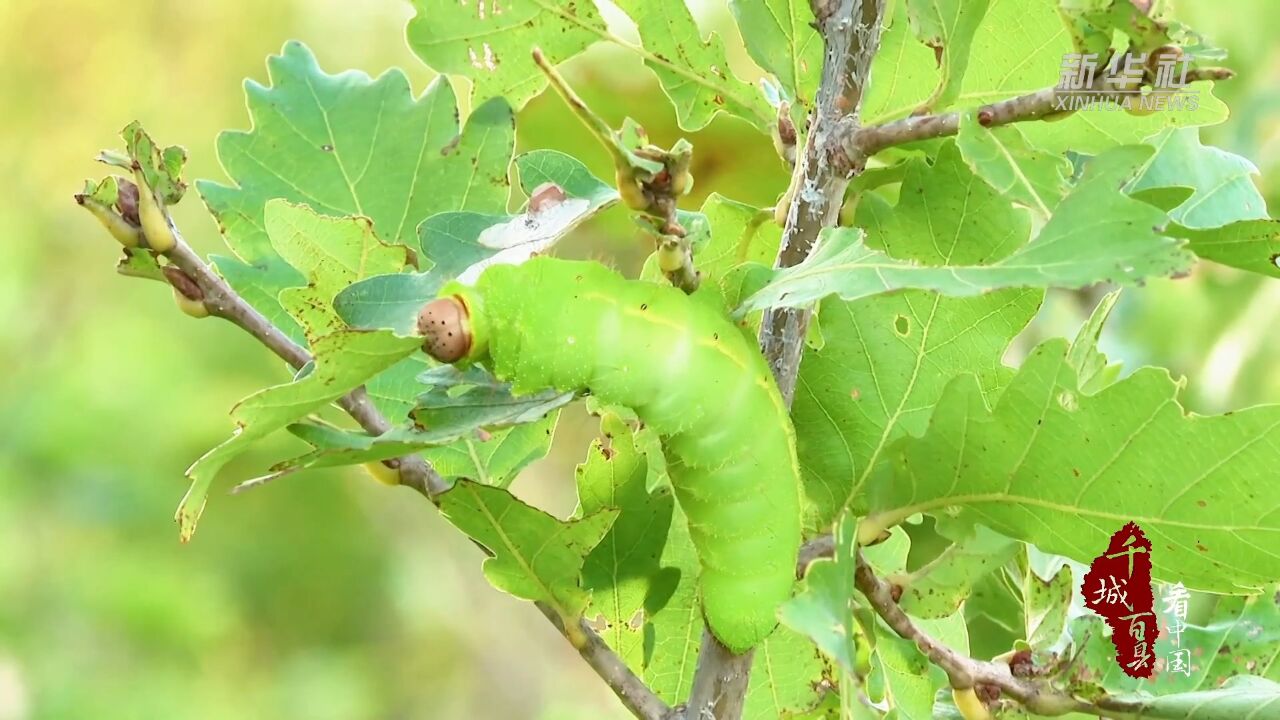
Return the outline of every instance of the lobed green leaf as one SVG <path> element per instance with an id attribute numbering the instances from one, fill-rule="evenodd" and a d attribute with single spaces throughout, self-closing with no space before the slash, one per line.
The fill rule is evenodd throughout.
<path id="1" fill-rule="evenodd" d="M 974 378 L 964 376 L 951 383 L 934 412 L 928 432 L 921 438 L 900 440 L 893 450 L 893 470 L 878 474 L 869 486 L 870 528 L 888 526 L 913 514 L 954 506 L 1001 533 L 1029 542 L 1046 551 L 1088 562 L 1124 522 L 1136 521 L 1153 540 L 1152 569 L 1157 578 L 1182 581 L 1189 587 L 1224 593 L 1253 593 L 1280 575 L 1280 557 L 1274 550 L 1280 537 L 1280 495 L 1271 476 L 1280 435 L 1280 409 L 1268 405 L 1210 418 L 1185 414 L 1176 401 L 1177 386 L 1164 371 L 1145 368 L 1091 396 L 1082 393 L 1064 341 L 1050 341 L 1035 350 L 990 411 Z"/>
<path id="2" fill-rule="evenodd" d="M 589 600 L 589 592 L 582 586 L 580 576 L 585 557 L 599 542 L 617 517 L 617 511 L 605 509 L 578 520 L 562 521 L 517 499 L 506 490 L 461 479 L 438 499 L 443 517 L 491 552 L 483 567 L 485 575 L 495 587 L 523 599 L 545 603 L 554 609 L 568 622 L 580 618 Z"/>

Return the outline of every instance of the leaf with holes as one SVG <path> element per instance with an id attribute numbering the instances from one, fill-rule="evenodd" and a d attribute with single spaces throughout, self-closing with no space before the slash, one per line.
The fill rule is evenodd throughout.
<path id="1" fill-rule="evenodd" d="M 558 0 L 478 0 L 474 2 L 438 2 L 434 0 L 412 0 L 416 15 L 408 24 L 407 37 L 410 48 L 429 66 L 440 73 L 468 77 L 474 84 L 474 95 L 478 100 L 504 96 L 518 110 L 547 86 L 547 80 L 532 59 L 531 50 L 538 46 L 554 65 L 569 59 L 609 34 L 593 2 L 565 2 Z"/>
<path id="2" fill-rule="evenodd" d="M 1049 0 L 990 0 L 989 8 L 973 39 L 968 65 L 959 96 L 964 107 L 973 108 L 1031 93 L 1057 85 L 1062 77 L 1065 55 L 1075 52 L 1070 35 L 1059 16 L 1056 3 Z M 1189 86 L 1186 92 L 1194 94 L 1194 102 L 1187 100 L 1184 109 L 1155 112 L 1142 118 L 1114 109 L 1083 110 L 1051 122 L 1024 123 L 1020 127 L 1032 145 L 1054 154 L 1069 150 L 1089 154 L 1097 154 L 1118 145 L 1138 143 L 1168 127 L 1196 127 L 1220 123 L 1227 118 L 1227 107 L 1212 94 L 1213 82 L 1198 82 Z"/>
<path id="3" fill-rule="evenodd" d="M 1072 567 L 1064 565 L 1047 580 L 1042 580 L 1035 572 L 1029 571 L 1024 574 L 1022 591 L 1023 596 L 1025 640 L 1033 649 L 1045 649 L 1054 645 L 1063 633 L 1073 596 L 1078 588 L 1075 583 Z"/>
<path id="4" fill-rule="evenodd" d="M 743 38 L 747 51 L 758 65 L 775 76 L 786 91 L 793 105 L 801 109 L 798 117 L 803 119 L 814 104 L 822 70 L 823 46 L 821 37 L 813 26 L 815 21 L 809 0 L 730 0 L 729 5 Z"/>
<path id="5" fill-rule="evenodd" d="M 741 117 L 765 133 L 775 117 L 763 95 L 731 73 L 722 39 L 714 35 L 704 40 L 684 1 L 656 2 L 649 0 L 621 0 L 616 3 L 637 25 L 642 42 L 639 47 L 611 33 L 592 2 L 479 0 L 475 3 L 437 5 L 429 0 L 413 0 L 417 15 L 410 21 L 407 34 L 410 46 L 433 70 L 471 78 L 478 98 L 502 96 L 519 109 L 546 87 L 548 81 L 532 58 L 532 48 L 540 48 L 552 65 L 571 59 L 597 41 L 611 42 L 639 56 L 654 71 L 675 108 L 681 128 L 699 131 L 720 111 Z"/>
<path id="6" fill-rule="evenodd" d="M 351 284 L 372 275 L 399 272 L 408 260 L 408 248 L 384 244 L 375 236 L 370 222 L 364 218 L 335 218 L 319 215 L 309 208 L 278 199 L 268 202 L 264 212 L 264 223 L 273 247 L 279 256 L 300 272 L 307 285 L 283 289 L 277 294 L 282 307 L 303 326 L 308 337 L 312 339 L 346 327 L 333 308 L 334 296 Z"/>
<path id="7" fill-rule="evenodd" d="M 684 0 L 617 0 L 617 4 L 637 25 L 643 46 L 638 52 L 658 77 L 668 97 L 674 106 L 680 126 L 685 130 L 696 131 L 706 126 L 716 114 L 723 111 L 740 118 L 767 133 L 776 118 L 761 92 L 734 76 L 730 68 L 723 41 L 714 34 L 704 40 Z"/>
<path id="8" fill-rule="evenodd" d="M 1166 4 L 1128 0 L 1059 0 L 1059 9 L 1072 37 L 1075 49 L 1081 53 L 1091 53 L 1105 56 L 1113 47 L 1114 35 L 1118 32 L 1124 33 L 1128 40 L 1127 46 L 1141 52 L 1148 53 L 1160 47 L 1174 42 L 1164 11 Z"/>
<path id="9" fill-rule="evenodd" d="M 854 616 L 854 523 L 846 520 L 837 527 L 834 558 L 816 560 L 808 567 L 802 587 L 792 599 L 784 604 L 780 612 L 780 622 L 795 632 L 808 636 L 826 656 L 832 658 L 845 673 L 852 674 L 856 671 L 857 635 Z"/>
<path id="10" fill-rule="evenodd" d="M 987 392 L 994 392 L 1008 375 L 1000 360 L 1006 347 L 1039 310 L 1041 290 L 1007 290 L 957 299 L 921 290 L 888 294 L 847 302 L 832 297 L 821 304 L 820 313 L 826 344 L 820 349 L 807 352 L 801 364 L 792 412 L 802 475 L 810 505 L 810 526 L 824 529 L 859 492 L 895 438 L 924 431 L 929 414 L 949 380 L 964 372 L 978 373 Z M 918 159 L 907 166 L 897 209 L 871 193 L 861 200 L 855 222 L 866 229 L 868 243 L 889 249 L 896 257 L 922 263 L 953 262 L 967 264 L 997 261 L 1015 251 L 1030 229 L 1023 214 L 973 174 L 954 150 L 944 149 L 932 166 Z"/>
<path id="11" fill-rule="evenodd" d="M 644 452 L 636 443 L 635 432 L 615 415 L 606 413 L 600 424 L 606 438 L 593 441 L 584 462 L 576 468 L 577 488 L 580 505 L 576 515 L 587 516 L 605 509 L 617 510 L 618 517 L 611 529 L 587 557 L 583 569 L 583 585 L 593 593 L 588 619 L 603 622 L 602 637 L 632 669 L 642 668 L 644 660 L 645 601 L 652 595 L 661 570 L 661 557 L 672 519 L 674 500 L 669 487 L 658 488 L 651 492 L 646 488 L 649 464 Z"/>
<path id="12" fill-rule="evenodd" d="M 1108 364 L 1108 359 L 1097 347 L 1104 326 L 1120 296 L 1121 291 L 1117 290 L 1106 295 L 1098 302 L 1088 320 L 1082 325 L 1071 346 L 1068 359 L 1072 366 L 1077 369 L 1077 377 L 1082 391 L 1091 394 L 1112 383 L 1120 374 L 1121 364 Z"/>
<path id="13" fill-rule="evenodd" d="M 973 584 L 987 574 L 998 569 L 1015 555 L 1020 547 L 1019 543 L 979 525 L 974 527 L 968 537 L 961 538 L 928 563 L 910 573 L 891 579 L 904 589 L 900 602 L 905 611 L 917 618 L 937 619 L 951 615 L 959 610 L 971 591 Z"/>
<path id="14" fill-rule="evenodd" d="M 1144 692 L 1161 695 L 1216 689 L 1233 677 L 1254 676 L 1274 681 L 1280 679 L 1280 667 L 1277 642 L 1280 638 L 1280 616 L 1273 589 L 1256 596 L 1218 596 L 1193 593 L 1187 602 L 1188 616 L 1178 634 L 1170 632 L 1172 602 L 1162 599 L 1172 597 L 1173 585 L 1156 586 L 1156 611 L 1166 622 L 1153 649 L 1155 656 L 1163 660 L 1166 670 L 1147 682 L 1141 682 L 1124 674 L 1116 663 L 1114 645 L 1104 634 L 1104 622 L 1092 614 L 1075 618 L 1069 627 L 1069 636 L 1079 656 L 1079 669 L 1071 674 L 1075 682 L 1086 680 L 1109 692 L 1118 694 Z M 1186 662 L 1183 670 L 1167 670 L 1176 653 Z"/>

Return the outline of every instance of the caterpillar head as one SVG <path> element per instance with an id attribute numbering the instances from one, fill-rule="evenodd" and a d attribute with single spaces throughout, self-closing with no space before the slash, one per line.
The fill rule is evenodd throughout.
<path id="1" fill-rule="evenodd" d="M 423 351 L 436 360 L 445 363 L 454 363 L 466 357 L 471 348 L 473 339 L 470 326 L 468 310 L 463 300 L 458 295 L 438 298 L 424 305 L 418 315 L 418 331 L 424 338 Z"/>
<path id="2" fill-rule="evenodd" d="M 468 364 L 482 359 L 488 349 L 487 325 L 483 317 L 481 296 L 475 289 L 452 280 L 441 291 L 437 298 L 429 302 L 420 309 L 417 320 L 418 333 L 424 338 L 423 351 L 437 361 L 452 364 Z"/>

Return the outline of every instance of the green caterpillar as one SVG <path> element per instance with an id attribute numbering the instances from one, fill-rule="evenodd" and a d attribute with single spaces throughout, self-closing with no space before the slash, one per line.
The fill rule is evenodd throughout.
<path id="1" fill-rule="evenodd" d="M 704 617 L 716 637 L 733 652 L 746 652 L 775 628 L 777 607 L 791 595 L 801 532 L 800 494 L 793 429 L 785 406 L 766 363 L 752 342 L 721 313 L 670 286 L 627 279 L 597 263 L 537 257 L 520 266 L 500 265 L 486 269 L 472 288 L 452 281 L 418 315 L 426 352 L 444 363 L 482 363 L 520 394 L 547 389 L 588 392 L 606 403 L 629 407 L 662 438 L 673 490 L 686 515 L 701 567 L 700 584 Z"/>

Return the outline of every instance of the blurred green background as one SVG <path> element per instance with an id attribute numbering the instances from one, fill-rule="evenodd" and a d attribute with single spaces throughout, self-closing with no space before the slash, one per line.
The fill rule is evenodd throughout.
<path id="1" fill-rule="evenodd" d="M 103 173 L 90 160 L 99 148 L 118 146 L 117 130 L 139 118 L 159 141 L 188 146 L 191 176 L 224 179 L 213 151 L 218 130 L 247 126 L 240 83 L 247 77 L 266 82 L 264 59 L 293 37 L 308 43 L 327 70 L 404 68 L 420 92 L 432 76 L 403 43 L 407 3 L 336 0 L 128 0 L 0 0 L 0 222 L 7 239 L 0 269 L 0 661 L 0 720 L 70 718 L 623 718 L 622 708 L 532 607 L 492 590 L 481 576 L 477 551 L 415 494 L 384 488 L 355 473 L 311 474 L 233 498 L 215 494 L 195 541 L 181 547 L 171 515 L 185 488 L 181 471 L 230 432 L 227 411 L 237 399 L 285 377 L 281 364 L 228 324 L 186 319 L 159 286 L 118 277 L 113 270 L 119 247 L 70 200 L 84 178 Z M 1187 280 L 1154 282 L 1124 296 L 1104 345 L 1129 365 L 1160 363 L 1189 378 L 1188 406 L 1205 412 L 1280 399 L 1280 335 L 1268 331 L 1280 305 L 1280 286 L 1208 266 Z M 1182 0 L 1182 17 L 1229 50 L 1241 77 L 1219 89 L 1234 110 L 1229 124 L 1207 130 L 1205 139 L 1253 159 L 1262 170 L 1261 187 L 1275 208 L 1280 190 L 1280 49 L 1260 29 L 1280 19 L 1280 7 L 1267 0 L 1200 3 Z M 713 190 L 746 202 L 771 206 L 787 179 L 767 140 L 737 121 L 722 118 L 694 136 L 698 197 Z M 673 116 L 650 73 L 616 48 L 596 47 L 566 69 L 589 103 L 614 121 L 631 114 L 664 146 L 677 137 Z M 573 507 L 571 471 L 596 428 L 580 411 L 563 418 L 552 453 L 517 480 L 516 493 L 561 515 Z M 574 153 L 607 178 L 608 158 L 584 137 L 557 98 L 544 94 L 520 116 L 519 149 L 550 147 Z M 634 268 L 646 250 L 618 208 L 575 237 L 567 252 Z M 1055 294 L 1027 339 L 1074 332 L 1095 293 Z M 219 249 L 217 230 L 194 195 L 175 212 L 187 238 L 203 252 Z M 743 77 L 752 73 L 722 2 L 695 2 L 702 27 L 724 34 Z M 242 479 L 298 448 L 279 437 L 228 470 Z"/>

